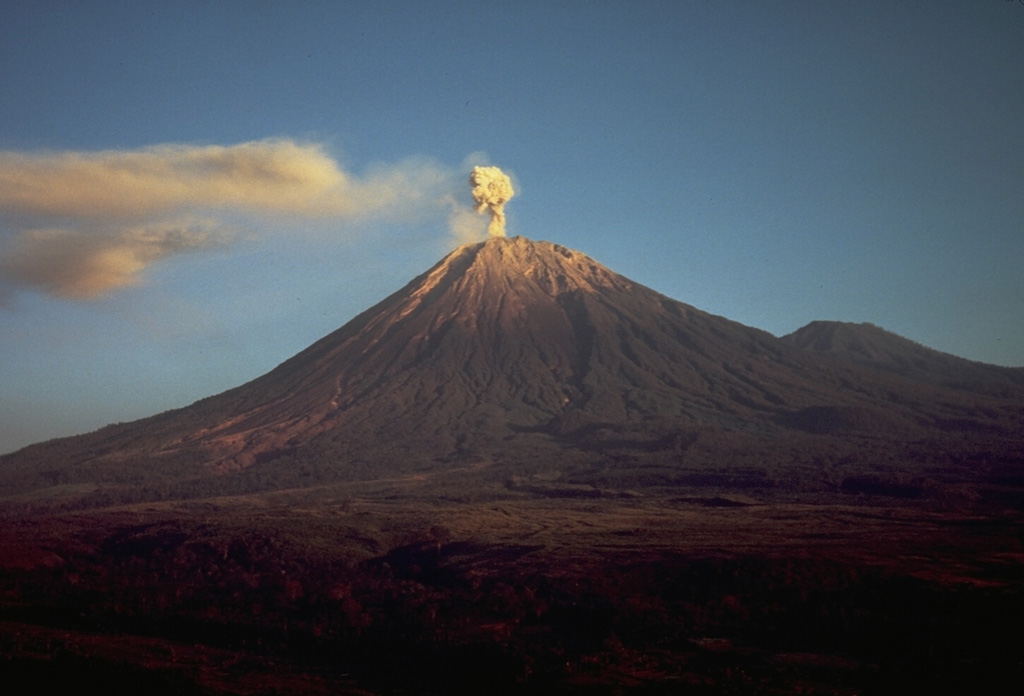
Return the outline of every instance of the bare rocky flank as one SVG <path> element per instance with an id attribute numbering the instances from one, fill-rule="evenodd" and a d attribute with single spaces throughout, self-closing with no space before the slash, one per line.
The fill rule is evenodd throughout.
<path id="1" fill-rule="evenodd" d="M 43 485 L 26 471 L 43 461 L 55 480 L 87 481 L 103 488 L 128 478 L 144 483 L 227 475 L 259 465 L 263 486 L 295 486 L 295 468 L 314 468 L 317 480 L 384 477 L 404 471 L 486 460 L 513 468 L 544 458 L 590 465 L 644 461 L 651 465 L 690 469 L 743 452 L 761 454 L 763 476 L 805 477 L 800 486 L 827 487 L 838 484 L 802 467 L 824 453 L 879 463 L 877 452 L 898 447 L 905 461 L 948 464 L 982 446 L 991 458 L 1016 457 L 1020 422 L 1024 419 L 1024 391 L 1020 370 L 977 364 L 933 351 L 869 325 L 816 322 L 782 339 L 678 302 L 617 274 L 577 251 L 517 236 L 462 246 L 397 292 L 257 380 L 184 408 L 79 437 L 38 445 L 0 459 L 0 476 L 18 470 L 22 486 Z"/>

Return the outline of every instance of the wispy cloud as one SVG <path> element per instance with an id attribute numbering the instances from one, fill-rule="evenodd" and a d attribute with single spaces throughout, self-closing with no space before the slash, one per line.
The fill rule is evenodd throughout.
<path id="1" fill-rule="evenodd" d="M 361 177 L 346 173 L 320 144 L 274 139 L 224 146 L 163 145 L 128 151 L 18 153 L 0 151 L 0 281 L 68 298 L 88 298 L 140 282 L 145 268 L 165 257 L 224 245 L 232 238 L 234 228 L 223 220 L 233 214 L 295 216 L 349 221 L 374 217 L 407 219 L 452 208 L 453 190 L 462 177 L 431 161 L 413 159 L 393 165 L 373 167 Z"/>
<path id="2" fill-rule="evenodd" d="M 151 264 L 166 256 L 217 246 L 225 240 L 225 231 L 210 221 L 186 219 L 179 219 L 138 226 L 127 226 L 115 230 L 73 229 L 33 229 L 20 232 L 0 256 L 0 275 L 15 285 L 34 288 L 55 296 L 78 299 L 89 299 L 118 288 L 137 284 L 143 271 Z"/>

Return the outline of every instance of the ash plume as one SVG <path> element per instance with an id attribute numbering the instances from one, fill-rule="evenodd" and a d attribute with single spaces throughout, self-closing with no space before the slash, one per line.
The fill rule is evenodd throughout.
<path id="1" fill-rule="evenodd" d="M 491 217 L 488 227 L 488 233 L 492 236 L 505 237 L 505 222 L 504 205 L 513 197 L 514 193 L 510 178 L 497 167 L 474 166 L 468 182 L 472 185 L 472 194 L 477 204 L 476 209 L 479 214 L 489 210 Z"/>
<path id="2" fill-rule="evenodd" d="M 186 253 L 222 248 L 239 236 L 276 228 L 282 219 L 295 217 L 360 225 L 374 219 L 412 218 L 435 213 L 444 203 L 441 194 L 457 187 L 455 171 L 418 157 L 394 164 L 378 164 L 361 176 L 345 170 L 323 145 L 284 139 L 268 139 L 229 145 L 164 144 L 125 150 L 24 152 L 0 150 L 0 307 L 6 291 L 35 291 L 59 298 L 85 300 L 144 283 L 149 268 L 160 261 Z"/>

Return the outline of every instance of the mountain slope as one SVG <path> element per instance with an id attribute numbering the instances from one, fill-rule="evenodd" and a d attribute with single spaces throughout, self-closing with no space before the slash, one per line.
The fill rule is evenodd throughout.
<path id="1" fill-rule="evenodd" d="M 708 461 L 789 449 L 803 457 L 821 448 L 835 453 L 836 447 L 807 437 L 856 435 L 887 443 L 918 439 L 949 429 L 1006 434 L 1022 415 L 1022 390 L 1010 384 L 1002 395 L 956 393 L 916 374 L 877 370 L 882 349 L 871 354 L 871 366 L 837 357 L 839 344 L 810 340 L 810 331 L 782 339 L 677 302 L 615 273 L 577 251 L 519 237 L 462 246 L 400 290 L 255 381 L 181 409 L 82 436 L 31 447 L 0 460 L 0 476 L 54 465 L 56 480 L 145 479 L 143 472 L 160 470 L 167 477 L 203 476 L 202 471 L 308 466 L 376 478 L 404 468 L 517 456 L 519 460 L 612 461 L 621 449 L 679 463 L 700 439 Z"/>
<path id="2" fill-rule="evenodd" d="M 832 321 L 814 321 L 792 333 L 782 337 L 783 341 L 803 349 L 840 358 L 912 378 L 955 388 L 965 388 L 1001 392 L 1024 386 L 1024 369 L 1002 367 L 975 362 L 931 349 L 887 331 L 869 323 L 858 324 Z"/>

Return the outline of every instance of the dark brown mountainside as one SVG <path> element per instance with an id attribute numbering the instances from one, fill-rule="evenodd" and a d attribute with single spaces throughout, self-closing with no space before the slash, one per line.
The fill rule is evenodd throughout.
<path id="1" fill-rule="evenodd" d="M 798 347 L 822 354 L 826 354 L 913 378 L 925 380 L 955 388 L 976 388 L 984 391 L 1019 388 L 1024 385 L 1024 369 L 999 367 L 967 360 L 931 349 L 887 331 L 869 323 L 858 324 L 830 321 L 815 321 L 781 339 Z"/>
<path id="2" fill-rule="evenodd" d="M 500 461 L 519 465 L 546 458 L 565 462 L 634 461 L 639 456 L 669 467 L 732 458 L 739 452 L 773 452 L 761 462 L 811 457 L 820 449 L 835 452 L 835 444 L 822 444 L 820 435 L 868 438 L 874 443 L 924 441 L 950 431 L 1012 437 L 1024 411 L 1019 371 L 973 364 L 934 352 L 873 328 L 817 323 L 783 339 L 679 303 L 622 277 L 575 250 L 518 237 L 462 246 L 410 284 L 262 377 L 230 391 L 151 418 L 29 448 L 0 460 L 0 474 L 21 488 L 42 486 L 32 471 L 44 466 L 54 482 L 143 481 L 156 470 L 166 477 L 200 477 L 257 467 L 262 473 L 313 466 L 318 476 L 379 477 L 394 471 L 454 462 Z M 951 383 L 964 364 L 978 390 Z"/>

